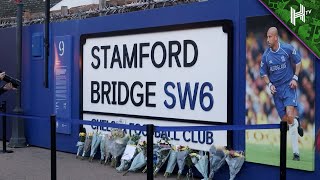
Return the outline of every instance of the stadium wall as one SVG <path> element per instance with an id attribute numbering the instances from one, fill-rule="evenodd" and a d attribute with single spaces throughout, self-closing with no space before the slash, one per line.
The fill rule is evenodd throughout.
<path id="1" fill-rule="evenodd" d="M 150 10 L 79 20 L 75 20 L 58 23 L 52 23 L 50 26 L 50 40 L 51 44 L 50 53 L 50 75 L 49 73 L 50 84 L 49 89 L 44 88 L 43 83 L 43 76 L 44 58 L 40 57 L 36 58 L 32 57 L 31 52 L 32 35 L 36 33 L 43 33 L 43 25 L 36 25 L 28 26 L 23 28 L 23 47 L 22 98 L 23 108 L 26 114 L 37 116 L 48 116 L 53 113 L 54 106 L 53 105 L 54 90 L 53 83 L 53 47 L 52 43 L 55 36 L 71 35 L 73 39 L 73 55 L 71 84 L 72 102 L 72 118 L 78 119 L 80 114 L 79 104 L 80 102 L 80 91 L 79 87 L 80 75 L 80 38 L 81 34 L 113 31 L 189 23 L 195 22 L 228 19 L 232 20 L 234 28 L 233 71 L 233 84 L 234 88 L 233 101 L 233 124 L 240 125 L 245 125 L 245 94 L 246 34 L 246 18 L 250 16 L 257 16 L 270 14 L 257 0 L 208 0 L 210 1 L 204 2 Z M 0 37 L 1 69 L 5 69 L 8 74 L 15 74 L 15 60 L 16 56 L 15 41 L 15 28 L 9 28 L 7 29 L 0 29 Z M 50 142 L 48 121 L 32 120 L 25 120 L 26 136 L 29 144 L 40 147 L 49 148 Z M 276 167 L 246 162 L 236 179 L 278 179 L 280 171 L 278 167 Z M 57 147 L 59 151 L 76 152 L 76 143 L 78 139 L 78 127 L 72 125 L 71 135 L 57 134 Z M 318 154 L 316 154 L 315 163 L 315 172 L 309 172 L 289 169 L 287 172 L 287 179 L 317 179 L 320 175 L 319 167 L 320 163 L 320 159 Z M 233 132 L 233 141 L 234 149 L 239 150 L 245 150 L 245 132 Z M 1 97 L 1 100 L 7 100 L 9 104 L 8 110 L 13 110 L 15 99 L 15 93 L 11 92 Z M 229 176 L 229 171 L 226 166 L 216 176 L 217 179 L 227 179 Z M 320 75 L 318 71 L 320 67 L 319 60 L 315 60 L 316 68 L 316 82 L 319 82 Z M 319 119 L 320 109 L 316 108 L 316 130 L 319 126 Z M 316 107 L 319 106 L 320 101 L 319 95 L 316 100 Z M 316 92 L 319 92 L 320 84 L 316 84 Z"/>

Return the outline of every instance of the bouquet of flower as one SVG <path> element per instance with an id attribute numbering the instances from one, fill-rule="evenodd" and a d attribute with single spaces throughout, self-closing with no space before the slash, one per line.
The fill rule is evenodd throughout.
<path id="1" fill-rule="evenodd" d="M 101 138 L 100 145 L 99 143 L 100 149 L 100 155 L 101 153 L 100 159 L 100 163 L 102 164 L 104 160 L 106 155 L 105 146 L 106 138 L 106 134 L 100 134 Z"/>
<path id="2" fill-rule="evenodd" d="M 91 151 L 89 159 L 89 160 L 91 163 L 97 151 L 99 144 L 100 146 L 101 138 L 102 138 L 101 133 L 97 132 L 93 134 L 93 136 L 91 146 Z"/>
<path id="3" fill-rule="evenodd" d="M 171 150 L 171 146 L 168 138 L 163 138 L 157 142 L 158 147 L 156 149 L 155 147 L 155 152 L 154 152 L 156 156 L 154 172 L 153 171 L 154 176 L 156 176 L 158 172 L 166 161 L 168 159 L 170 150 Z"/>
<path id="4" fill-rule="evenodd" d="M 233 180 L 236 176 L 236 175 L 240 170 L 243 164 L 245 159 L 244 154 L 243 152 L 231 151 L 227 151 L 226 155 L 227 153 L 226 161 L 229 166 L 230 174 L 230 180 Z"/>
<path id="5" fill-rule="evenodd" d="M 159 152 L 160 146 L 157 144 L 153 144 L 153 161 L 152 159 L 153 163 L 153 171 L 154 169 L 154 168 L 158 161 L 157 159 L 157 155 L 156 154 L 158 150 Z M 145 173 L 147 170 L 147 165 L 146 165 L 142 172 L 143 173 Z"/>
<path id="6" fill-rule="evenodd" d="M 188 168 L 188 170 L 186 174 L 186 178 L 187 180 L 192 179 L 193 179 L 193 175 L 192 166 L 194 166 L 195 163 L 199 160 L 200 156 L 198 154 L 199 152 L 195 150 L 191 150 L 190 148 L 189 153 L 185 159 L 185 166 L 189 167 Z M 179 173 L 178 176 L 179 177 L 180 177 Z"/>
<path id="7" fill-rule="evenodd" d="M 196 151 L 192 150 L 191 149 L 185 160 L 185 164 L 188 168 L 188 170 L 186 174 L 186 178 L 187 180 L 192 179 L 193 179 L 193 175 L 192 166 L 194 166 L 193 164 L 197 162 L 199 158 L 198 155 L 198 153 Z"/>
<path id="8" fill-rule="evenodd" d="M 85 142 L 86 137 L 86 133 L 82 132 L 80 132 L 79 135 L 79 141 L 78 141 L 76 146 L 78 147 L 76 157 L 77 158 L 82 154 Z"/>
<path id="9" fill-rule="evenodd" d="M 105 165 L 110 162 L 111 154 L 111 148 L 113 145 L 114 141 L 113 137 L 107 134 L 105 136 L 105 145 L 104 143 L 105 149 L 105 160 L 104 165 Z"/>
<path id="10" fill-rule="evenodd" d="M 186 159 L 188 156 L 190 152 L 190 149 L 188 147 L 180 146 L 177 150 L 177 162 L 179 170 L 178 171 L 178 175 L 177 179 L 179 179 L 186 164 Z"/>
<path id="11" fill-rule="evenodd" d="M 82 155 L 82 159 L 83 161 L 84 157 L 88 156 L 88 154 L 90 151 L 92 140 L 92 138 L 93 134 L 91 133 L 89 133 L 86 137 L 84 145 L 84 147 Z"/>
<path id="12" fill-rule="evenodd" d="M 111 161 L 111 165 L 112 167 L 116 167 L 118 163 L 118 157 L 122 155 L 125 149 L 127 143 L 129 139 L 124 133 L 122 130 L 118 129 L 113 129 L 111 132 L 112 137 L 114 140 L 114 142 L 112 143 L 110 148 L 112 157 Z"/>
<path id="13" fill-rule="evenodd" d="M 204 180 L 208 180 L 208 158 L 206 154 L 202 151 L 200 151 L 199 154 L 193 153 L 190 154 L 191 158 L 191 159 L 193 163 L 197 169 L 201 174 L 202 175 Z"/>
<path id="14" fill-rule="evenodd" d="M 147 161 L 146 152 L 147 146 L 147 142 L 145 141 L 139 141 L 137 148 L 138 149 L 138 153 L 134 158 L 132 162 L 130 168 L 122 175 L 126 175 L 129 172 L 134 172 L 142 168 L 146 165 Z"/>
<path id="15" fill-rule="evenodd" d="M 210 172 L 209 177 L 211 180 L 214 176 L 214 175 L 225 163 L 226 156 L 223 150 L 221 149 L 217 149 L 214 145 L 212 146 L 211 146 L 209 150 L 210 164 Z"/>
<path id="16" fill-rule="evenodd" d="M 164 176 L 167 178 L 169 174 L 170 175 L 173 171 L 175 166 L 176 166 L 177 160 L 177 153 L 176 148 L 174 145 L 173 147 L 170 151 L 169 153 L 169 157 L 166 169 Z"/>
<path id="17" fill-rule="evenodd" d="M 131 136 L 129 141 L 128 141 L 124 152 L 122 156 L 120 166 L 116 168 L 118 172 L 120 172 L 125 171 L 129 169 L 129 166 L 131 162 L 136 154 L 137 150 L 137 145 L 140 138 L 140 136 L 138 135 L 135 135 Z"/>

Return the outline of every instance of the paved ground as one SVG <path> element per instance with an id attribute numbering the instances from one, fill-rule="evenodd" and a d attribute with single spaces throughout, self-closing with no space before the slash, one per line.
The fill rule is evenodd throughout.
<path id="1" fill-rule="evenodd" d="M 50 180 L 50 150 L 40 148 L 36 147 L 28 147 L 26 148 L 21 148 L 13 149 L 15 153 L 7 154 L 0 154 L 0 180 Z M 74 154 L 65 153 L 57 152 L 57 179 L 60 180 L 128 180 L 126 179 L 135 180 L 142 180 L 147 179 L 146 174 L 140 173 L 130 173 L 126 176 L 122 176 L 122 174 L 116 172 L 116 170 L 110 166 L 106 166 L 99 164 L 98 160 L 89 163 L 88 160 L 84 160 L 76 159 Z M 160 173 L 156 179 L 163 179 L 163 173 Z M 2 151 L 2 141 L 0 141 L 0 148 Z M 175 179 L 176 177 L 174 174 L 173 177 L 167 179 Z"/>

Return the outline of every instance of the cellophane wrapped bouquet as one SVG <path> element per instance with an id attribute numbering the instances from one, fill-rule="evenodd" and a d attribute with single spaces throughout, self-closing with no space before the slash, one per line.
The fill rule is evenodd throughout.
<path id="1" fill-rule="evenodd" d="M 84 147 L 86 137 L 86 133 L 84 132 L 80 132 L 79 135 L 79 140 L 76 145 L 78 147 L 76 157 L 77 158 L 82 155 L 82 154 Z"/>
<path id="2" fill-rule="evenodd" d="M 111 162 L 111 166 L 113 167 L 117 167 L 118 163 L 118 159 L 123 153 L 126 147 L 127 143 L 129 139 L 129 137 L 125 135 L 124 131 L 120 129 L 113 129 L 111 132 L 111 137 L 112 135 L 113 142 L 110 147 L 110 151 L 112 156 Z"/>
<path id="3" fill-rule="evenodd" d="M 140 136 L 136 134 L 136 135 L 131 136 L 128 141 L 123 154 L 120 162 L 121 162 L 119 166 L 116 168 L 118 172 L 122 172 L 128 170 L 132 161 L 135 156 L 137 152 L 137 145 L 140 138 Z"/>

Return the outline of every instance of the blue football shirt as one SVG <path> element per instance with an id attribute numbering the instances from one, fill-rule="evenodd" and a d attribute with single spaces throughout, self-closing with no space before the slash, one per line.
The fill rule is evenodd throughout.
<path id="1" fill-rule="evenodd" d="M 272 49 L 270 48 L 266 49 L 262 57 L 262 60 L 260 66 L 260 73 L 261 77 L 266 76 L 268 76 L 270 80 L 273 85 L 278 86 L 290 81 L 292 78 L 294 74 L 293 67 L 292 65 L 301 63 L 301 58 L 297 51 L 296 51 L 292 45 L 284 43 L 279 43 L 279 47 L 277 51 L 272 51 Z"/>

